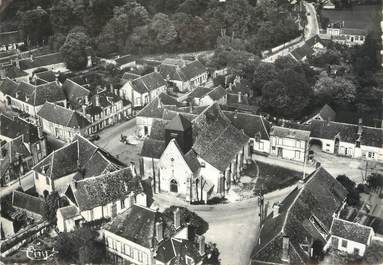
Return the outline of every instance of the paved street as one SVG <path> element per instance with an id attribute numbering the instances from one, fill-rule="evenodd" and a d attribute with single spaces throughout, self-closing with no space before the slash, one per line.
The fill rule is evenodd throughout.
<path id="1" fill-rule="evenodd" d="M 304 5 L 306 9 L 307 14 L 306 15 L 308 23 L 305 29 L 305 38 L 306 40 L 318 34 L 319 34 L 319 25 L 318 23 L 316 11 L 314 5 L 311 3 L 304 2 Z"/>
<path id="2" fill-rule="evenodd" d="M 121 138 L 121 133 L 125 136 L 131 136 L 131 137 L 135 135 L 136 123 L 136 119 L 132 119 L 128 121 L 126 121 L 108 128 L 104 130 L 99 133 L 100 139 L 94 142 L 95 144 L 104 149 L 110 153 L 115 156 L 121 161 L 128 164 L 133 160 L 138 166 L 138 155 L 140 152 L 142 147 L 142 143 L 141 139 L 136 145 L 122 143 L 120 140 Z"/>
<path id="3" fill-rule="evenodd" d="M 188 208 L 196 213 L 209 223 L 209 229 L 206 234 L 206 241 L 216 243 L 219 250 L 222 265 L 248 265 L 250 256 L 258 237 L 259 221 L 257 199 L 255 198 L 233 203 L 212 205 L 190 205 L 170 194 L 163 193 L 154 195 L 155 202 L 153 206 L 155 208 L 159 207 L 162 210 L 172 205 L 183 206 Z M 289 187 L 282 190 L 270 193 L 265 195 L 265 202 L 268 201 L 270 206 L 275 202 L 282 200 L 294 187 Z"/>

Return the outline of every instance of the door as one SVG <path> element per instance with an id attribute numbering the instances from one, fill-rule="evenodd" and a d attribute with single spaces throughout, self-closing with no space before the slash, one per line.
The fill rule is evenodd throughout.
<path id="1" fill-rule="evenodd" d="M 173 192 L 177 193 L 178 191 L 178 184 L 176 180 L 174 179 L 173 178 L 170 182 L 170 191 Z"/>
<path id="2" fill-rule="evenodd" d="M 278 157 L 282 157 L 283 155 L 283 149 L 280 147 L 278 147 L 277 151 L 277 155 Z"/>
<path id="3" fill-rule="evenodd" d="M 337 154 L 338 154 L 339 150 L 339 142 L 340 142 L 339 138 L 335 138 L 334 149 L 334 153 Z"/>

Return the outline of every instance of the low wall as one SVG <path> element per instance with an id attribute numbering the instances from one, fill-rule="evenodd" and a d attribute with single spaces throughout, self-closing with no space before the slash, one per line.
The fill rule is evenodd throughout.
<path id="1" fill-rule="evenodd" d="M 304 37 L 302 35 L 294 39 L 280 45 L 268 50 L 263 51 L 261 54 L 262 58 L 264 58 L 268 56 L 278 52 L 282 50 L 291 46 L 292 45 L 296 44 L 301 41 L 302 41 Z"/>

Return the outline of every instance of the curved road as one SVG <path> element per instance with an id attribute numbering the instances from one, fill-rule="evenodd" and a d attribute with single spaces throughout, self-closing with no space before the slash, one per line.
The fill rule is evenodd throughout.
<path id="1" fill-rule="evenodd" d="M 305 29 L 305 40 L 309 39 L 314 36 L 318 34 L 319 34 L 319 25 L 318 23 L 316 10 L 313 4 L 311 3 L 304 2 L 304 5 L 306 9 L 306 15 L 308 23 Z"/>

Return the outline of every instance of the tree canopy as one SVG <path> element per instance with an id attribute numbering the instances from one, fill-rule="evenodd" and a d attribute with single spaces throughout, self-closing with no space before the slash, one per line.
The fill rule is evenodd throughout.
<path id="1" fill-rule="evenodd" d="M 86 49 L 89 45 L 88 41 L 88 37 L 85 33 L 81 32 L 75 32 L 73 33 L 69 33 L 66 38 L 65 42 L 60 49 L 67 67 L 71 70 L 80 70 L 85 68 L 87 64 L 87 54 Z"/>

